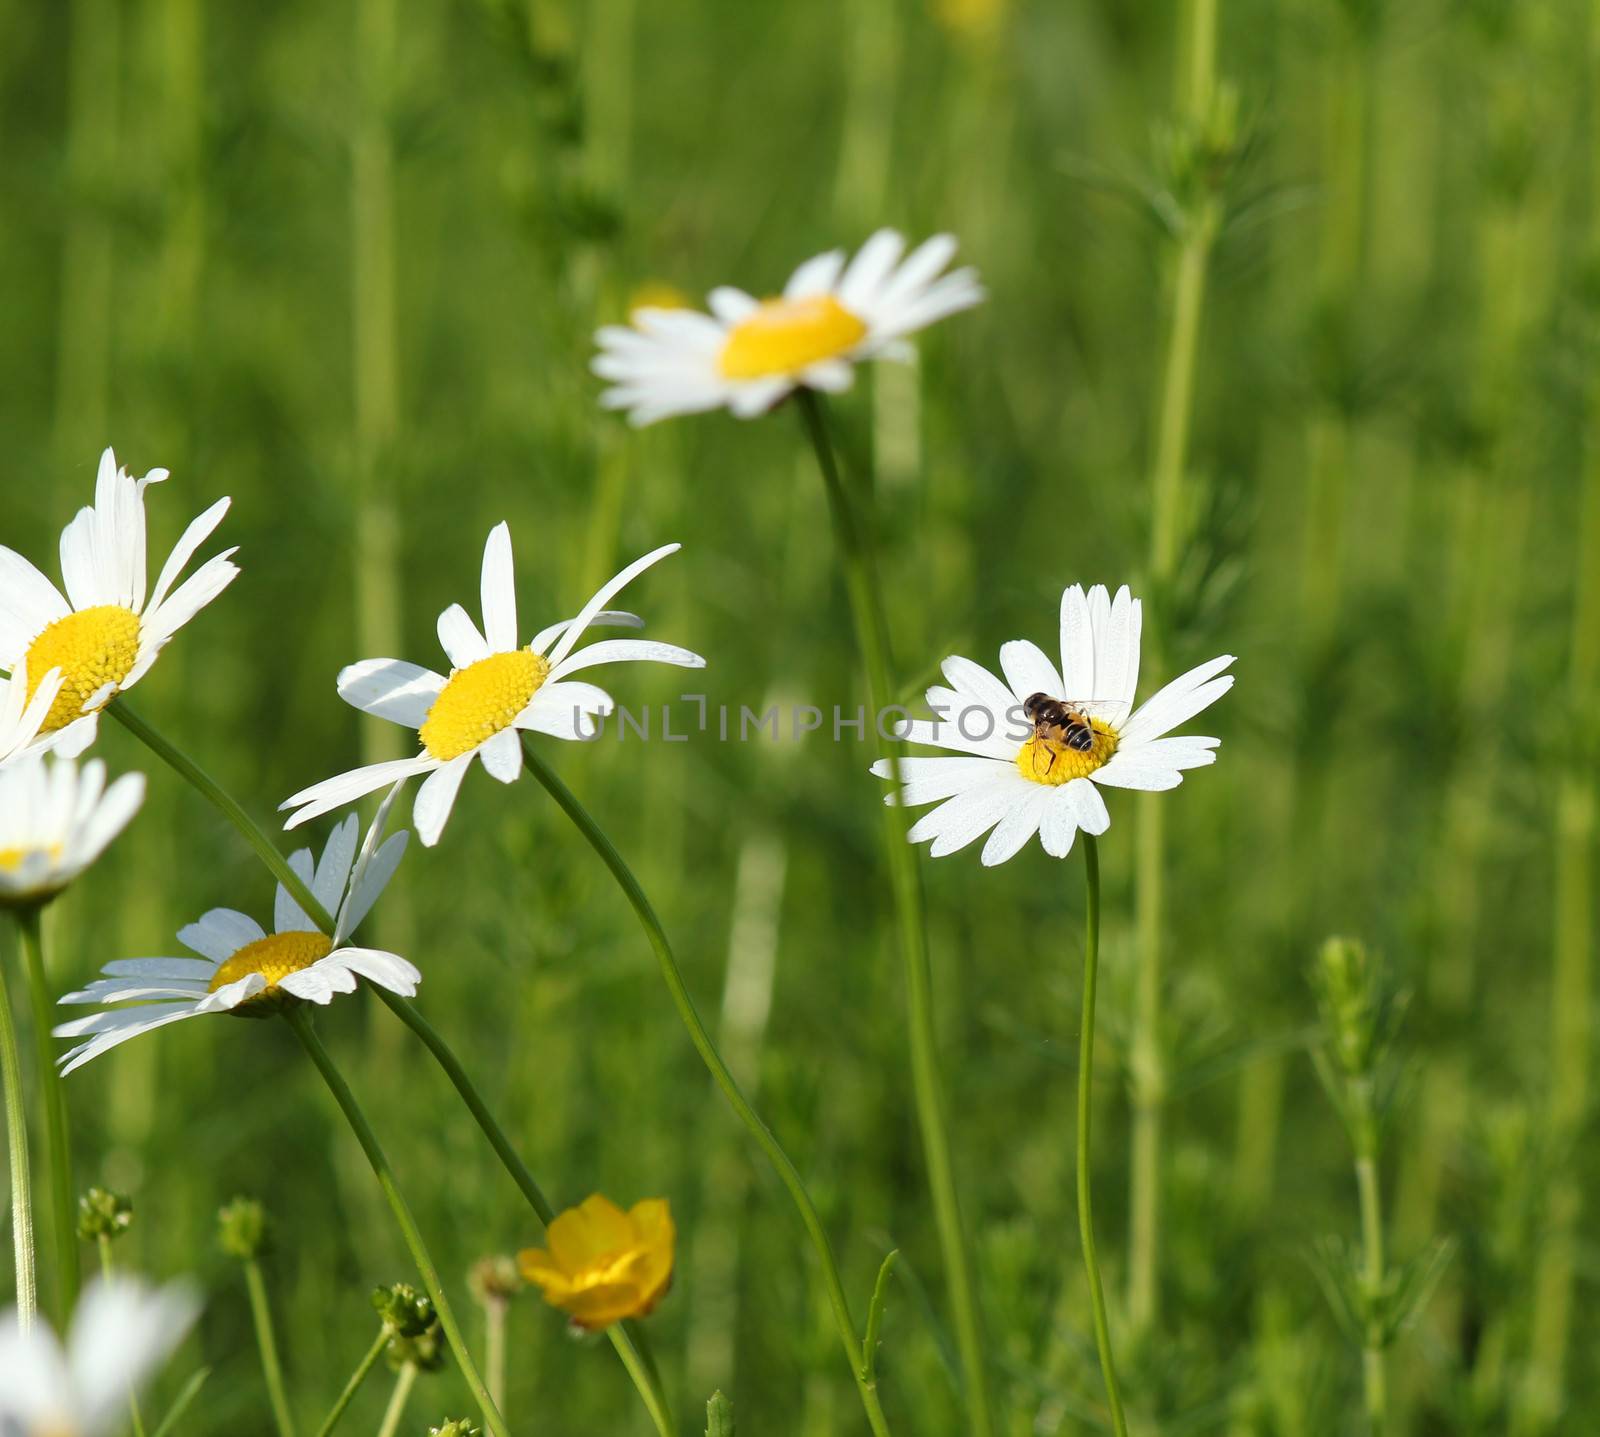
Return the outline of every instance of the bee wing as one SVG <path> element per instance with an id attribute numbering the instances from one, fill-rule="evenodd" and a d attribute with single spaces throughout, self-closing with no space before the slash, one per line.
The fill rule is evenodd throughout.
<path id="1" fill-rule="evenodd" d="M 1076 710 L 1091 718 L 1108 718 L 1127 706 L 1114 699 L 1082 699 L 1068 698 L 1062 701 L 1069 707 Z"/>

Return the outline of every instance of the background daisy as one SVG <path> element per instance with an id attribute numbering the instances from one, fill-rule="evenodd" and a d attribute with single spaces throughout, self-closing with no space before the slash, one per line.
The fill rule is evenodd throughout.
<path id="1" fill-rule="evenodd" d="M 200 1308 L 198 1297 L 191 1285 L 181 1281 L 157 1290 L 134 1278 L 119 1277 L 91 1282 L 78 1306 L 64 1347 L 46 1326 L 24 1331 L 14 1311 L 0 1319 L 0 1432 L 9 1437 L 98 1437 L 118 1430 L 127 1418 L 129 1398 L 166 1360 L 191 1328 Z"/>
<path id="2" fill-rule="evenodd" d="M 591 623 L 640 624 L 635 615 L 605 610 L 603 605 L 633 579 L 681 546 L 670 543 L 638 559 L 601 586 L 576 617 L 542 629 L 526 647 L 519 647 L 513 559 L 508 525 L 501 523 L 491 531 L 484 552 L 481 581 L 482 632 L 458 603 L 445 611 L 438 621 L 438 636 L 453 666 L 448 677 L 398 659 L 370 659 L 346 667 L 337 678 L 339 695 L 363 712 L 417 729 L 423 752 L 412 758 L 370 765 L 315 784 L 290 797 L 280 807 L 295 810 L 285 826 L 290 829 L 376 790 L 425 773 L 412 813 L 419 837 L 427 847 L 437 843 L 467 769 L 475 757 L 500 782 L 514 783 L 522 769 L 521 731 L 536 732 L 564 739 L 588 739 L 597 733 L 595 719 L 611 713 L 614 702 L 603 689 L 568 676 L 588 668 L 616 662 L 651 661 L 691 668 L 704 667 L 705 659 L 683 648 L 645 640 L 605 640 L 580 649 L 575 646 Z"/>
<path id="3" fill-rule="evenodd" d="M 55 1027 L 56 1037 L 88 1039 L 60 1059 L 66 1074 L 137 1035 L 201 1014 L 239 1012 L 252 1016 L 272 1013 L 287 997 L 327 1005 L 336 994 L 353 992 L 360 976 L 404 997 L 413 996 L 422 975 L 408 960 L 388 951 L 346 945 L 346 939 L 366 916 L 397 869 L 409 835 L 402 831 L 377 845 L 388 808 L 384 804 L 357 856 L 358 819 L 352 814 L 335 828 L 315 866 L 309 849 L 297 851 L 288 861 L 322 905 L 338 917 L 332 938 L 322 933 L 281 884 L 277 886 L 273 933 L 269 935 L 247 914 L 228 908 L 214 909 L 178 932 L 178 939 L 201 957 L 168 957 L 119 960 L 104 965 L 104 977 L 59 1000 L 63 1005 L 131 1003 L 135 1006 L 109 1008 Z"/>
<path id="4" fill-rule="evenodd" d="M 980 301 L 985 295 L 972 268 L 943 273 L 958 247 L 952 236 L 935 235 L 903 259 L 904 239 L 893 230 L 879 230 L 848 263 L 840 249 L 813 257 L 795 270 L 779 298 L 760 301 L 735 287 L 719 287 L 709 295 L 711 315 L 685 309 L 635 309 L 629 326 L 606 326 L 596 333 L 600 351 L 591 365 L 596 374 L 614 383 L 601 397 L 605 407 L 627 410 L 632 424 L 645 425 L 669 416 L 726 407 L 743 419 L 762 414 L 798 386 L 839 393 L 852 385 L 855 364 L 872 359 L 909 357 L 904 337 Z"/>
<path id="5" fill-rule="evenodd" d="M 0 545 L 0 669 L 32 673 L 36 684 L 53 670 L 60 670 L 59 691 L 40 724 L 37 743 L 70 757 L 80 754 L 95 740 L 99 710 L 118 692 L 133 687 L 150 668 L 171 636 L 238 576 L 231 549 L 206 561 L 182 584 L 176 583 L 195 552 L 220 523 L 231 501 L 224 497 L 190 523 L 165 563 L 147 600 L 144 489 L 169 477 L 166 469 L 155 469 L 137 481 L 117 465 L 110 447 L 101 455 L 94 505 L 83 508 L 61 533 L 60 558 L 65 595 L 25 557 Z"/>
<path id="6" fill-rule="evenodd" d="M 141 773 L 124 774 L 107 788 L 105 765 L 96 758 L 79 768 L 73 760 L 31 756 L 0 772 L 0 905 L 34 904 L 45 901 L 66 886 L 104 851 L 136 813 L 144 798 L 145 780 Z"/>
<path id="7" fill-rule="evenodd" d="M 1079 829 L 1098 836 L 1111 822 L 1098 786 L 1155 791 L 1177 787 L 1185 770 L 1214 763 L 1218 738 L 1164 735 L 1213 703 L 1232 687 L 1231 654 L 1215 658 L 1167 684 L 1136 711 L 1132 707 L 1139 672 L 1141 605 L 1124 585 L 1112 601 L 1103 585 L 1086 592 L 1076 585 L 1064 591 L 1061 608 L 1061 668 L 1030 640 L 1009 641 L 999 652 L 1004 680 L 970 660 L 952 656 L 941 665 L 948 684 L 926 691 L 936 719 L 901 722 L 899 736 L 963 756 L 901 759 L 901 801 L 908 805 L 940 804 L 910 828 L 911 842 L 931 841 L 932 856 L 951 854 L 988 833 L 981 860 L 991 866 L 1012 857 L 1037 833 L 1047 853 L 1065 858 Z M 1086 750 L 1036 733 L 1023 708 L 1035 693 L 1076 706 L 1090 722 Z M 871 770 L 882 779 L 893 775 L 882 759 Z"/>

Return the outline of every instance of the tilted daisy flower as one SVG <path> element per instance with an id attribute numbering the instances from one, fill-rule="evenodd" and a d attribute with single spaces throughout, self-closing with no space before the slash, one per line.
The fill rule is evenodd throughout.
<path id="1" fill-rule="evenodd" d="M 232 909 L 216 908 L 178 932 L 178 940 L 200 956 L 117 960 L 104 966 L 102 978 L 59 1000 L 63 1005 L 132 1003 L 130 1007 L 110 1007 L 54 1028 L 56 1037 L 87 1039 L 61 1058 L 62 1073 L 68 1073 L 133 1037 L 177 1021 L 207 1014 L 230 1013 L 249 1017 L 270 1016 L 296 999 L 326 1005 L 336 995 L 355 991 L 358 976 L 405 997 L 413 996 L 422 976 L 412 964 L 395 953 L 350 945 L 347 940 L 369 912 L 398 867 L 408 835 L 402 831 L 378 844 L 388 809 L 385 803 L 357 854 L 359 820 L 352 814 L 334 830 L 315 866 L 309 849 L 292 854 L 289 865 L 336 920 L 334 935 L 323 934 L 280 883 L 276 891 L 274 932 L 268 935 L 252 917 Z"/>
<path id="2" fill-rule="evenodd" d="M 1133 710 L 1140 658 L 1141 605 L 1124 585 L 1112 599 L 1103 585 L 1086 592 L 1076 585 L 1064 591 L 1061 609 L 1061 669 L 1029 640 L 1009 641 L 999 651 L 1004 681 L 973 661 L 953 656 L 941 665 L 948 684 L 926 691 L 936 720 L 902 721 L 897 730 L 903 739 L 952 751 L 961 757 L 913 757 L 901 759 L 902 802 L 910 806 L 940 803 L 911 827 L 912 842 L 931 841 L 932 856 L 951 854 L 987 834 L 982 863 L 999 864 L 1014 855 L 1037 833 L 1047 854 L 1065 858 L 1078 830 L 1101 835 L 1111 821 L 1099 787 L 1160 791 L 1178 786 L 1185 770 L 1214 763 L 1218 738 L 1165 735 L 1215 702 L 1233 685 L 1231 654 L 1218 657 L 1177 678 Z M 871 768 L 881 778 L 893 777 L 886 759 Z"/>
<path id="3" fill-rule="evenodd" d="M 120 1429 L 127 1417 L 129 1397 L 153 1375 L 187 1334 L 199 1311 L 199 1301 L 191 1285 L 181 1281 L 157 1290 L 130 1276 L 90 1282 L 74 1314 L 65 1348 L 45 1325 L 24 1329 L 15 1310 L 0 1318 L 0 1432 L 9 1437 L 106 1437 Z"/>
<path id="4" fill-rule="evenodd" d="M 94 861 L 135 815 L 145 795 L 144 775 L 126 773 L 107 788 L 105 765 L 96 758 L 79 768 L 73 760 L 32 756 L 0 772 L 0 907 L 39 905 L 57 894 Z"/>
<path id="5" fill-rule="evenodd" d="M 39 750 L 32 746 L 62 687 L 60 669 L 51 669 L 39 684 L 30 686 L 25 660 L 8 677 L 0 676 L 0 772 L 16 763 L 30 760 Z"/>
<path id="6" fill-rule="evenodd" d="M 630 326 L 606 326 L 596 333 L 600 351 L 592 363 L 593 372 L 614 384 L 601 398 L 605 407 L 628 410 L 631 423 L 645 425 L 667 417 L 724 407 L 742 419 L 762 414 L 797 387 L 838 393 L 851 387 L 857 362 L 910 356 L 904 337 L 983 300 L 984 293 L 972 268 L 944 273 L 958 246 L 951 235 L 934 236 L 902 259 L 905 240 L 892 230 L 880 230 L 869 239 L 847 265 L 844 251 L 831 251 L 808 260 L 793 273 L 781 297 L 762 301 L 729 286 L 709 294 L 710 314 L 682 309 L 638 308 L 630 316 Z"/>
<path id="7" fill-rule="evenodd" d="M 610 714 L 614 703 L 606 691 L 569 676 L 600 664 L 647 660 L 691 668 L 704 667 L 705 659 L 683 648 L 645 640 L 608 640 L 576 648 L 589 625 L 606 623 L 638 627 L 642 620 L 602 607 L 630 581 L 681 546 L 670 543 L 638 559 L 600 587 L 576 617 L 544 628 L 525 646 L 519 646 L 513 559 L 508 525 L 501 523 L 491 531 L 485 549 L 481 574 L 482 633 L 459 603 L 444 611 L 438 622 L 438 637 L 453 666 L 448 677 L 397 658 L 368 659 L 346 667 L 338 676 L 338 694 L 361 711 L 417 730 L 422 751 L 414 757 L 366 766 L 312 785 L 289 798 L 279 807 L 295 810 L 285 826 L 290 829 L 377 790 L 426 773 L 414 804 L 413 820 L 423 845 L 436 845 L 468 768 L 476 756 L 491 776 L 508 785 L 519 777 L 522 767 L 521 730 L 570 740 L 593 738 L 598 731 L 594 719 Z"/>
<path id="8" fill-rule="evenodd" d="M 60 556 L 65 596 L 29 560 L 0 545 L 0 669 L 16 671 L 24 664 L 36 687 L 54 670 L 59 670 L 59 690 L 41 724 L 36 744 L 71 757 L 82 753 L 95 739 L 99 710 L 119 692 L 132 687 L 144 676 L 172 636 L 237 577 L 231 549 L 206 561 L 182 584 L 176 583 L 183 570 L 226 513 L 230 499 L 219 500 L 189 525 L 163 566 L 147 602 L 145 487 L 168 478 L 166 469 L 155 469 L 137 481 L 118 466 L 109 447 L 101 457 L 94 505 L 83 508 L 61 533 Z"/>

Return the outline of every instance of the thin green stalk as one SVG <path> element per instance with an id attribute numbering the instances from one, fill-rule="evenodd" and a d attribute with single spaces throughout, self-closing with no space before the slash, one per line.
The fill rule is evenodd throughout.
<path id="1" fill-rule="evenodd" d="M 324 1080 L 360 1144 L 392 1212 L 436 1310 L 447 1341 L 458 1366 L 478 1402 L 488 1429 L 498 1437 L 509 1437 L 507 1426 L 488 1392 L 472 1358 L 436 1268 L 411 1211 L 398 1186 L 393 1170 L 356 1098 L 313 1029 L 306 1007 L 298 1005 L 287 1008 L 285 1015 Z"/>
<path id="2" fill-rule="evenodd" d="M 19 1324 L 24 1332 L 30 1331 L 37 1312 L 37 1286 L 33 1220 L 30 1187 L 28 1138 L 17 1035 L 4 978 L 3 964 L 0 964 L 0 1085 L 4 1098 L 10 1178 L 16 1302 Z"/>
<path id="3" fill-rule="evenodd" d="M 316 1437 L 329 1437 L 367 1377 L 385 1350 L 391 1335 L 387 1325 L 381 1325 L 378 1333 L 344 1387 L 334 1405 L 317 1430 Z"/>
<path id="4" fill-rule="evenodd" d="M 1374 1141 L 1369 1135 L 1363 1141 L 1355 1161 L 1363 1245 L 1363 1284 L 1374 1297 L 1382 1290 L 1385 1278 L 1384 1234 Z M 1365 1402 L 1372 1437 L 1382 1437 L 1387 1421 L 1387 1393 L 1383 1331 L 1369 1320 L 1363 1352 L 1363 1367 Z"/>
<path id="5" fill-rule="evenodd" d="M 909 1042 L 916 1109 L 966 1385 L 966 1401 L 973 1437 L 992 1437 L 994 1430 L 975 1273 L 956 1186 L 934 1024 L 931 969 L 922 896 L 914 849 L 907 843 L 904 810 L 897 805 L 883 805 L 883 834 L 907 980 Z M 890 674 L 888 626 L 869 522 L 858 511 L 845 487 L 832 446 L 821 397 L 804 388 L 796 394 L 800 415 L 816 455 L 827 496 L 872 708 L 869 724 L 879 758 L 887 762 L 899 793 L 902 745 L 884 738 L 879 722 L 896 697 Z"/>
<path id="6" fill-rule="evenodd" d="M 245 1259 L 243 1266 L 266 1385 L 276 1427 L 281 1437 L 295 1437 L 295 1427 L 288 1400 L 276 1339 L 273 1319 L 263 1276 L 258 1262 L 254 1257 Z"/>
<path id="7" fill-rule="evenodd" d="M 80 1282 L 79 1253 L 76 1233 L 70 1138 L 66 1104 L 60 1075 L 53 1058 L 50 1036 L 54 1021 L 54 1004 L 46 978 L 41 908 L 33 907 L 16 912 L 33 1022 L 36 1078 L 45 1115 L 47 1148 L 47 1171 L 56 1275 L 56 1300 L 53 1314 L 59 1329 L 63 1331 L 76 1304 Z"/>
<path id="8" fill-rule="evenodd" d="M 1090 1153 L 1094 1033 L 1100 923 L 1100 877 L 1097 839 L 1086 832 L 1081 834 L 1085 864 L 1086 896 L 1086 926 L 1083 994 L 1081 1018 L 1077 1116 L 1077 1195 L 1081 1242 L 1090 1290 L 1095 1338 L 1116 1437 L 1126 1437 L 1128 1431 L 1112 1354 L 1105 1299 L 1093 1228 Z"/>
<path id="9" fill-rule="evenodd" d="M 625 894 L 649 940 L 674 1003 L 696 1049 L 727 1101 L 763 1150 L 794 1201 L 820 1261 L 832 1313 L 871 1428 L 878 1437 L 886 1437 L 889 1430 L 853 1319 L 828 1236 L 800 1175 L 780 1143 L 750 1103 L 720 1055 L 694 1004 L 662 924 L 629 866 L 583 805 L 548 765 L 533 743 L 524 735 L 525 765 L 590 843 Z"/>
<path id="10" fill-rule="evenodd" d="M 1159 1259 L 1164 1123 L 1167 1085 L 1164 1044 L 1162 948 L 1165 913 L 1164 853 L 1166 811 L 1158 794 L 1140 794 L 1136 809 L 1135 883 L 1136 999 L 1130 1053 L 1132 1128 L 1130 1156 L 1128 1310 L 1133 1327 L 1141 1332 L 1155 1325 L 1159 1316 Z M 1220 220 L 1220 203 L 1209 192 L 1197 201 L 1179 238 L 1155 435 L 1150 542 L 1150 581 L 1155 602 L 1167 608 L 1179 559 L 1198 350 L 1210 258 Z M 1188 0 L 1186 34 L 1187 65 L 1179 73 L 1180 104 L 1196 130 L 1208 123 L 1215 96 L 1217 0 Z"/>
<path id="11" fill-rule="evenodd" d="M 486 1379 L 491 1395 L 497 1406 L 505 1411 L 506 1369 L 506 1326 L 507 1304 L 504 1300 L 496 1299 L 484 1304 L 486 1328 L 485 1337 L 485 1361 Z"/>
<path id="12" fill-rule="evenodd" d="M 415 1364 L 408 1362 L 400 1370 L 377 1437 L 394 1437 L 408 1402 L 418 1371 Z"/>
<path id="13" fill-rule="evenodd" d="M 112 1279 L 114 1271 L 112 1252 L 112 1240 L 109 1234 L 100 1231 L 96 1239 L 101 1275 L 108 1282 Z M 142 1418 L 142 1414 L 135 1390 L 131 1386 L 128 1393 L 129 1415 L 131 1424 L 135 1437 L 145 1437 L 145 1429 Z"/>
<path id="14" fill-rule="evenodd" d="M 294 871 L 268 835 L 230 795 L 184 753 L 118 700 L 109 709 L 135 736 L 210 801 L 233 823 L 277 881 L 283 884 L 303 910 L 326 934 L 334 931 L 334 919 Z M 430 1025 L 414 1004 L 380 987 L 373 988 L 379 998 L 417 1035 L 449 1078 L 505 1168 L 543 1224 L 548 1225 L 556 1213 L 444 1038 Z M 646 1405 L 661 1437 L 675 1437 L 675 1424 L 658 1379 L 653 1376 L 637 1351 L 638 1329 L 631 1323 L 609 1328 L 607 1334 Z"/>

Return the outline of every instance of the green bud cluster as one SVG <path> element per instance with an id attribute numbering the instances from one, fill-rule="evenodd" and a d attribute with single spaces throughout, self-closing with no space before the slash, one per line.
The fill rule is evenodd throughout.
<path id="1" fill-rule="evenodd" d="M 481 1437 L 481 1428 L 471 1421 L 464 1419 L 451 1419 L 429 1429 L 429 1437 Z"/>
<path id="2" fill-rule="evenodd" d="M 270 1250 L 271 1242 L 266 1213 L 260 1201 L 240 1196 L 234 1199 L 218 1211 L 218 1240 L 223 1251 L 243 1261 L 253 1261 Z"/>
<path id="3" fill-rule="evenodd" d="M 371 1300 L 373 1307 L 386 1327 L 396 1336 L 403 1338 L 421 1337 L 435 1325 L 437 1319 L 432 1299 L 410 1284 L 401 1282 L 375 1288 Z"/>
<path id="4" fill-rule="evenodd" d="M 79 1197 L 76 1231 L 80 1240 L 87 1242 L 116 1238 L 126 1232 L 132 1223 L 133 1213 L 131 1200 L 127 1196 L 93 1185 Z"/>

